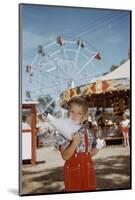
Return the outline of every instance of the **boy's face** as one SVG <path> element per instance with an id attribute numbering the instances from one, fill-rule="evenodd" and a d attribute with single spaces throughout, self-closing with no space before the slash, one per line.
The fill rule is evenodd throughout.
<path id="1" fill-rule="evenodd" d="M 86 118 L 86 112 L 84 108 L 83 107 L 83 106 L 75 104 L 72 104 L 69 110 L 69 118 L 70 118 L 76 122 L 78 124 L 82 123 Z"/>

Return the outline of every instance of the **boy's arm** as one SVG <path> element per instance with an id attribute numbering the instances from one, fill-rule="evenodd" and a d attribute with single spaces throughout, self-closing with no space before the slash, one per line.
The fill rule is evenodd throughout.
<path id="1" fill-rule="evenodd" d="M 60 151 L 63 159 L 65 160 L 69 160 L 74 153 L 77 147 L 80 142 L 80 135 L 76 133 L 72 136 L 72 141 L 70 145 L 69 146 L 65 148 L 64 146 L 60 146 Z"/>

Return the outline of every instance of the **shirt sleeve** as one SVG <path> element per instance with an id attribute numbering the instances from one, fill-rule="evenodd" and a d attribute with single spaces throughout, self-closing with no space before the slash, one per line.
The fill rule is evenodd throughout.
<path id="1" fill-rule="evenodd" d="M 67 146 L 69 145 L 70 141 L 66 139 L 63 135 L 58 134 L 58 136 L 56 138 L 56 143 L 55 143 L 57 147 L 62 146 L 68 147 Z"/>
<path id="2" fill-rule="evenodd" d="M 81 135 L 82 134 L 84 134 L 85 129 L 83 128 L 85 127 L 81 127 L 77 132 L 78 133 Z"/>

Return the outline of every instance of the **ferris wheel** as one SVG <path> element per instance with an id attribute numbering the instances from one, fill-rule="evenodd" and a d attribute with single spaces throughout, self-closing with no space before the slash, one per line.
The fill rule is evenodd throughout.
<path id="1" fill-rule="evenodd" d="M 26 72 L 27 86 L 26 91 L 30 93 L 31 99 L 35 100 L 39 96 L 43 95 L 48 94 L 58 97 L 60 93 L 64 90 L 68 88 L 72 88 L 80 85 L 88 83 L 91 79 L 98 75 L 101 75 L 103 72 L 102 68 L 100 64 L 101 57 L 99 51 L 98 51 L 90 45 L 84 40 L 79 38 L 75 39 L 70 38 L 66 37 L 58 36 L 54 41 L 38 46 L 37 51 L 31 63 L 31 64 L 26 65 Z"/>

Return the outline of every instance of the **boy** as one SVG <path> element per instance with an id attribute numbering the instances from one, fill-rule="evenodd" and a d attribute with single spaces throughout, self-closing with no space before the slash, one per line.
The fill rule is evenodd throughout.
<path id="1" fill-rule="evenodd" d="M 62 158 L 65 160 L 64 169 L 64 176 L 65 190 L 68 191 L 83 191 L 94 190 L 96 189 L 95 182 L 95 177 L 93 161 L 92 161 L 91 157 L 95 155 L 98 151 L 96 147 L 96 140 L 93 136 L 91 132 L 87 129 L 83 123 L 87 118 L 88 108 L 89 107 L 88 102 L 84 99 L 75 97 L 70 100 L 68 104 L 68 116 L 78 124 L 82 125 L 81 126 L 81 127 L 76 134 L 75 132 L 72 136 L 72 140 L 68 140 L 61 135 L 59 137 L 57 141 L 58 146 L 59 144 L 59 149 L 61 153 Z"/>

